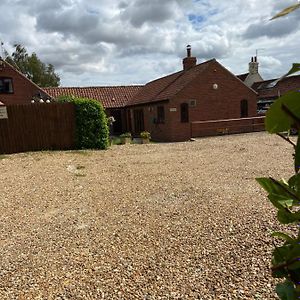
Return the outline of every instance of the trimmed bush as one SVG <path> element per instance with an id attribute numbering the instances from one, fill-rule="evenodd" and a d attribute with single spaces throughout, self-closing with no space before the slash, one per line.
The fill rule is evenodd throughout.
<path id="1" fill-rule="evenodd" d="M 77 98 L 73 96 L 61 96 L 57 99 L 59 103 L 60 102 L 69 102 L 74 103 L 75 107 L 76 121 L 76 137 L 75 135 L 76 147 L 78 149 L 107 149 L 109 144 L 109 134 L 108 123 L 106 115 L 102 105 L 97 101 L 92 99 L 84 98 Z"/>

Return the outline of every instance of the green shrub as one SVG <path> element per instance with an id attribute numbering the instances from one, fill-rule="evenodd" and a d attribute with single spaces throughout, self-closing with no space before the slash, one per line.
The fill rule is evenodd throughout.
<path id="1" fill-rule="evenodd" d="M 84 98 L 77 98 L 73 96 L 60 96 L 58 99 L 59 102 L 70 102 L 75 104 L 76 126 L 76 130 L 75 143 L 77 149 L 107 149 L 109 144 L 109 131 L 107 123 L 107 118 L 104 110 L 102 105 L 97 101 L 92 99 Z"/>
<path id="2" fill-rule="evenodd" d="M 144 139 L 150 139 L 151 137 L 150 133 L 146 131 L 144 131 L 140 133 L 140 137 Z"/>
<path id="3" fill-rule="evenodd" d="M 130 132 L 127 132 L 122 134 L 121 133 L 120 138 L 132 138 L 132 136 Z"/>

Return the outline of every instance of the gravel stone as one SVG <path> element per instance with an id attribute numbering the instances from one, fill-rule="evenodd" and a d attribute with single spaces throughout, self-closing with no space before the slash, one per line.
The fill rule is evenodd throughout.
<path id="1" fill-rule="evenodd" d="M 254 133 L 199 139 L 193 142 L 112 146 L 108 151 L 64 151 L 25 153 L 0 156 L 0 179 L 1 183 L 0 212 L 0 299 L 192 299 L 276 299 L 274 288 L 276 282 L 270 275 L 271 252 L 274 246 L 269 232 L 281 229 L 275 217 L 275 211 L 254 179 L 256 177 L 268 176 L 289 178 L 293 172 L 291 147 L 278 137 L 262 133 Z"/>

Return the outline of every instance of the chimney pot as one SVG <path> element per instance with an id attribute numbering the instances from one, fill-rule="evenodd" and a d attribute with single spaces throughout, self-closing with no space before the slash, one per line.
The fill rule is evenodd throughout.
<path id="1" fill-rule="evenodd" d="M 191 45 L 187 45 L 186 50 L 187 48 L 187 57 L 191 57 Z"/>
<path id="2" fill-rule="evenodd" d="M 186 50 L 187 48 L 187 57 L 183 59 L 183 67 L 184 71 L 186 71 L 190 69 L 195 66 L 197 62 L 196 57 L 192 57 L 191 54 L 191 45 L 187 45 Z"/>

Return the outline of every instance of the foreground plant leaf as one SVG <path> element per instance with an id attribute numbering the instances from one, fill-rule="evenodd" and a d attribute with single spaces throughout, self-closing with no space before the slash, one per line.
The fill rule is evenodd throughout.
<path id="1" fill-rule="evenodd" d="M 284 9 L 280 12 L 270 19 L 271 20 L 281 17 L 282 17 L 292 12 L 300 7 L 300 4 L 298 3 L 293 5 L 292 5 Z"/>
<path id="2" fill-rule="evenodd" d="M 292 68 L 285 74 L 276 80 L 271 83 L 273 84 L 271 85 L 276 86 L 277 83 L 281 80 L 288 76 L 298 72 L 300 71 L 300 64 L 298 63 L 293 63 Z"/>
<path id="3" fill-rule="evenodd" d="M 286 242 L 293 243 L 296 241 L 293 238 L 286 234 L 281 232 L 274 232 L 271 234 L 273 237 L 277 237 L 282 239 L 286 241 Z"/>
<path id="4" fill-rule="evenodd" d="M 256 178 L 256 181 L 269 193 L 268 197 L 274 206 L 279 209 L 289 208 L 290 206 L 298 204 L 300 200 L 299 197 L 294 189 L 290 187 L 287 183 L 280 181 L 275 180 L 271 178 Z"/>
<path id="5" fill-rule="evenodd" d="M 297 117 L 300 121 L 300 91 L 292 91 L 287 93 L 273 103 L 270 108 L 267 112 L 265 122 L 265 126 L 267 131 L 271 133 L 278 133 L 282 132 L 287 131 L 294 126 L 297 121 Z M 296 117 L 293 117 L 282 108 L 285 108 L 292 113 Z"/>
<path id="6" fill-rule="evenodd" d="M 285 282 L 281 284 L 278 284 L 276 287 L 276 291 L 281 300 L 295 300 L 297 299 L 294 291 L 294 287 L 292 283 L 288 281 Z"/>

